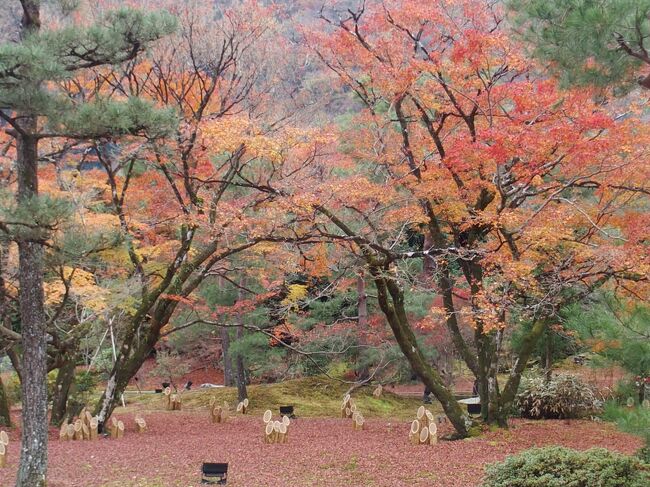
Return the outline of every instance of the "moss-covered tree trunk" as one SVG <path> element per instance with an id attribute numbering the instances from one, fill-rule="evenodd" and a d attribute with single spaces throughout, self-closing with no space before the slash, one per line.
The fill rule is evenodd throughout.
<path id="1" fill-rule="evenodd" d="M 454 427 L 458 436 L 462 438 L 467 437 L 472 423 L 469 417 L 464 413 L 452 392 L 445 384 L 439 373 L 428 364 L 419 346 L 409 323 L 404 304 L 404 297 L 398 283 L 388 276 L 389 270 L 375 267 L 371 267 L 371 271 L 378 293 L 378 303 L 387 320 L 397 342 L 402 352 L 416 374 L 426 387 L 431 391 L 441 404 L 445 413 Z"/>
<path id="2" fill-rule="evenodd" d="M 63 421 L 66 417 L 68 410 L 68 401 L 70 390 L 75 378 L 75 361 L 68 358 L 62 366 L 58 369 L 52 401 L 52 408 L 50 418 L 51 425 L 60 426 Z"/>

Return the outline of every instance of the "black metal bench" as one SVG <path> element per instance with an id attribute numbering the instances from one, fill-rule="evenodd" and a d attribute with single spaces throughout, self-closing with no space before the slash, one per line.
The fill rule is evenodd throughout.
<path id="1" fill-rule="evenodd" d="M 296 419 L 296 417 L 294 413 L 294 407 L 292 406 L 280 406 L 279 411 L 280 412 L 280 416 L 287 416 L 291 419 Z"/>
<path id="2" fill-rule="evenodd" d="M 226 484 L 227 480 L 228 463 L 203 463 L 202 468 L 202 478 L 201 483 L 208 484 L 215 484 L 222 485 Z"/>

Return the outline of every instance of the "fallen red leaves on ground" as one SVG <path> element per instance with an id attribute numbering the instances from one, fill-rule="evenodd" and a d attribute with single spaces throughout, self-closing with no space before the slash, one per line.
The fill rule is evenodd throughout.
<path id="1" fill-rule="evenodd" d="M 299 418 L 291 424 L 289 444 L 263 444 L 262 439 L 262 421 L 258 416 L 233 417 L 225 424 L 210 424 L 207 413 L 191 412 L 144 412 L 150 431 L 140 435 L 136 434 L 132 414 L 117 415 L 127 426 L 125 438 L 118 440 L 60 442 L 57 431 L 51 430 L 49 487 L 84 487 L 199 486 L 202 461 L 229 462 L 229 486 L 251 487 L 362 486 L 424 486 L 463 487 L 479 485 L 485 465 L 502 459 L 507 455 L 530 447 L 556 444 L 581 449 L 599 446 L 630 454 L 642 445 L 639 439 L 619 432 L 610 424 L 582 421 L 531 421 L 513 420 L 511 430 L 490 432 L 478 438 L 452 442 L 443 441 L 435 446 L 415 446 L 408 443 L 409 423 L 369 419 L 366 431 L 353 431 L 349 419 Z M 19 457 L 19 431 L 12 431 L 8 467 L 0 471 L 0 486 L 13 485 Z M 441 434 L 451 429 L 443 425 Z"/>

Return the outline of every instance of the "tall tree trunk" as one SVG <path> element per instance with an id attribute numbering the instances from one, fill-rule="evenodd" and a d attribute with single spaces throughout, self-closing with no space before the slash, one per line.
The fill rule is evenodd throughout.
<path id="1" fill-rule="evenodd" d="M 71 359 L 67 359 L 63 365 L 58 370 L 55 384 L 50 421 L 52 425 L 59 426 L 65 418 L 68 408 L 68 401 L 70 390 L 75 378 L 75 360 Z"/>
<path id="2" fill-rule="evenodd" d="M 368 318 L 367 299 L 365 278 L 362 271 L 357 277 L 357 292 L 358 296 L 357 309 L 358 320 L 357 325 L 357 333 L 360 338 L 358 343 L 363 347 L 367 344 L 368 322 Z M 367 363 L 358 371 L 359 381 L 366 381 L 370 375 L 369 367 Z"/>
<path id="3" fill-rule="evenodd" d="M 11 330 L 11 325 L 9 317 L 9 312 L 7 302 L 7 297 L 6 286 L 4 278 L 4 270 L 6 269 L 6 265 L 8 250 L 5 242 L 0 242 L 0 325 Z M 3 385 L 1 377 L 0 378 L 0 425 L 8 427 L 11 427 L 10 408 L 8 397 Z"/>
<path id="4" fill-rule="evenodd" d="M 545 334 L 544 355 L 545 379 L 547 382 L 551 380 L 552 376 L 553 354 L 553 347 L 552 332 L 548 327 Z"/>
<path id="5" fill-rule="evenodd" d="M 435 260 L 430 254 L 425 254 L 423 261 L 423 266 L 421 279 L 426 282 L 430 281 L 433 277 L 436 266 Z M 434 241 L 429 231 L 425 231 L 424 234 L 424 238 L 423 251 L 427 251 L 434 246 Z"/>
<path id="6" fill-rule="evenodd" d="M 238 393 L 238 400 L 242 401 L 248 397 L 247 390 L 247 376 L 245 368 L 245 363 L 243 355 L 239 353 L 236 358 L 236 381 Z M 243 297 L 245 282 L 243 275 L 240 279 L 240 285 L 237 298 L 238 301 L 243 300 L 244 296 Z M 236 330 L 236 339 L 241 340 L 244 335 L 244 327 L 239 325 Z M 242 316 L 237 317 L 241 325 Z"/>
<path id="7" fill-rule="evenodd" d="M 228 387 L 232 386 L 234 383 L 232 358 L 230 355 L 230 330 L 226 327 L 221 327 L 220 331 L 222 350 L 224 377 L 224 385 Z M 225 287 L 226 283 L 222 276 L 218 276 L 217 283 L 219 289 L 223 289 Z"/>
<path id="8" fill-rule="evenodd" d="M 495 423 L 503 427 L 507 426 L 507 417 L 510 412 L 518 390 L 522 374 L 526 367 L 529 359 L 539 339 L 547 328 L 547 323 L 541 319 L 535 323 L 530 331 L 523 338 L 518 354 L 517 358 L 511 369 L 504 387 L 496 400 L 490 405 L 491 411 L 490 416 Z"/>
<path id="9" fill-rule="evenodd" d="M 246 383 L 247 382 L 244 359 L 241 353 L 239 353 L 236 358 L 236 373 L 235 377 L 237 386 L 238 394 L 238 400 L 242 401 L 248 397 Z M 243 332 L 244 330 L 242 326 L 237 326 L 237 340 L 243 339 Z"/>
<path id="10" fill-rule="evenodd" d="M 446 387 L 438 372 L 428 364 L 421 350 L 414 334 L 410 326 L 404 304 L 403 293 L 398 284 L 385 276 L 389 269 L 370 268 L 377 288 L 379 305 L 385 315 L 397 342 L 402 352 L 418 377 L 440 402 L 447 416 L 455 429 L 458 436 L 462 438 L 469 436 L 469 429 L 471 425 L 471 420 L 462 410 L 450 389 Z"/>
<path id="11" fill-rule="evenodd" d="M 43 245 L 28 238 L 21 238 L 18 243 L 19 253 L 19 296 L 23 353 L 22 362 L 22 437 L 21 458 L 16 483 L 16 487 L 39 487 L 46 486 L 48 429 L 47 412 L 47 334 L 44 307 L 43 278 Z M 27 116 L 20 124 L 25 133 L 17 135 L 17 150 L 18 196 L 19 205 L 29 204 L 38 194 L 38 139 L 30 134 L 36 130 L 36 117 Z"/>
<path id="12" fill-rule="evenodd" d="M 22 432 L 21 455 L 15 487 L 42 487 L 46 486 L 48 433 L 47 410 L 47 334 L 44 307 L 43 276 L 43 247 L 41 243 L 27 239 L 20 239 L 18 243 L 19 261 L 19 303 L 23 352 L 21 369 L 22 375 Z M 20 130 L 16 135 L 18 192 L 17 199 L 19 206 L 29 204 L 38 196 L 38 139 L 33 135 L 37 129 L 37 116 L 26 112 L 22 117 L 18 117 Z M 40 0 L 20 0 L 23 8 L 21 37 L 24 38 L 40 30 Z"/>
<path id="13" fill-rule="evenodd" d="M 118 403 L 120 397 L 126 388 L 130 380 L 140 369 L 142 365 L 150 354 L 159 338 L 159 333 L 150 329 L 146 337 L 140 340 L 138 347 L 124 343 L 118 352 L 117 359 L 112 368 L 103 393 L 95 408 L 94 413 L 102 424 L 106 422 L 113 412 Z"/>
<path id="14" fill-rule="evenodd" d="M 226 327 L 221 327 L 220 332 L 221 337 L 222 353 L 223 362 L 224 380 L 224 385 L 228 387 L 233 386 L 233 372 L 232 359 L 229 352 L 230 348 L 230 330 Z"/>
<path id="15" fill-rule="evenodd" d="M 11 423 L 10 408 L 9 399 L 3 384 L 1 377 L 0 378 L 0 426 L 10 427 Z"/>

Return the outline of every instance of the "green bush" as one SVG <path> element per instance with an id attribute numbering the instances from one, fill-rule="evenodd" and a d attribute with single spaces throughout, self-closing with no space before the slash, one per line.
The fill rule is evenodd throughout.
<path id="1" fill-rule="evenodd" d="M 509 457 L 503 462 L 490 465 L 486 468 L 486 478 L 482 487 L 645 487 L 650 485 L 650 466 L 637 458 L 615 453 L 605 449 L 593 449 L 585 451 L 578 451 L 562 447 L 553 446 L 545 448 L 531 449 Z"/>
<path id="2" fill-rule="evenodd" d="M 576 376 L 565 374 L 553 376 L 549 381 L 538 375 L 526 377 L 522 380 L 520 391 L 516 398 L 515 405 L 522 417 L 534 419 L 560 419 L 581 417 L 599 409 L 600 405 L 593 388 Z"/>
<path id="3" fill-rule="evenodd" d="M 606 403 L 603 413 L 603 419 L 616 423 L 617 427 L 623 431 L 640 437 L 644 439 L 645 445 L 641 448 L 637 454 L 643 461 L 650 463 L 650 410 L 641 406 L 631 407 L 620 405 L 614 401 L 610 401 Z"/>

